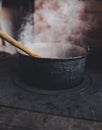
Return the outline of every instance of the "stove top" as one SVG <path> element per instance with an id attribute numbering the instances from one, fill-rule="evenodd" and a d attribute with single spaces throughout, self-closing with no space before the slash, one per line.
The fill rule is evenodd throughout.
<path id="1" fill-rule="evenodd" d="M 94 53 L 90 54 L 88 58 L 84 80 L 80 85 L 72 89 L 58 90 L 45 90 L 37 89 L 37 86 L 30 86 L 20 81 L 19 76 L 19 58 L 17 54 L 16 53 L 12 54 L 8 52 L 2 52 L 4 51 L 0 52 L 0 105 L 18 108 L 20 109 L 24 109 L 32 111 L 48 113 L 63 116 L 75 118 L 87 119 L 92 120 L 102 121 L 102 71 L 101 64 L 102 64 L 100 60 L 98 61 L 100 55 L 93 55 Z"/>

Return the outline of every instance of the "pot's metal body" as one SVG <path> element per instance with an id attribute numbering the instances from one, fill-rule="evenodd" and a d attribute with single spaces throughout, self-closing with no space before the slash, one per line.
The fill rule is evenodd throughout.
<path id="1" fill-rule="evenodd" d="M 20 78 L 23 82 L 28 84 L 34 87 L 42 89 L 49 89 L 47 90 L 71 88 L 76 86 L 80 84 L 83 79 L 84 74 L 85 64 L 86 56 L 81 56 L 73 58 L 65 59 L 57 59 L 39 58 L 35 58 L 19 53 L 20 61 Z"/>

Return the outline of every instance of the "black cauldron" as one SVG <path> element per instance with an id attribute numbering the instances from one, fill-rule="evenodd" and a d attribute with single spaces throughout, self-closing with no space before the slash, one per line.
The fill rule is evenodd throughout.
<path id="1" fill-rule="evenodd" d="M 37 52 L 38 52 L 44 56 L 44 58 L 34 57 L 29 56 L 18 50 L 20 66 L 19 72 L 20 80 L 25 83 L 33 87 L 41 89 L 56 90 L 63 89 L 67 89 L 75 87 L 81 83 L 83 79 L 84 76 L 85 64 L 86 59 L 87 55 L 87 50 L 84 48 L 80 46 L 68 44 L 66 43 L 62 44 L 56 43 L 51 44 L 45 43 L 36 43 L 38 44 L 28 45 L 27 46 L 27 47 Z"/>

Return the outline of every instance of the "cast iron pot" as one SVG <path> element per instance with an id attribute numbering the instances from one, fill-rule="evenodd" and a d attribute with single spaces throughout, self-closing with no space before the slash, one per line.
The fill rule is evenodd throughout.
<path id="1" fill-rule="evenodd" d="M 18 51 L 19 57 L 20 67 L 19 72 L 20 80 L 24 83 L 36 88 L 52 90 L 64 89 L 68 88 L 67 89 L 75 87 L 81 83 L 83 79 L 84 75 L 85 66 L 86 56 L 87 58 L 87 53 L 86 49 L 76 45 L 66 44 L 62 44 L 56 43 L 52 44 L 44 43 L 36 43 L 38 44 L 30 45 L 28 43 L 27 47 L 37 52 L 38 52 L 44 56 L 44 58 L 40 58 L 34 57 L 29 56 L 20 51 Z"/>

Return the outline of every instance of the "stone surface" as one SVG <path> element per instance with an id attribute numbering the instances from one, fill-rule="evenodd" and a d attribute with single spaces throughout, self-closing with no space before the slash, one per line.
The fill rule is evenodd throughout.
<path id="1" fill-rule="evenodd" d="M 92 62 L 91 61 L 92 65 L 88 71 L 89 75 L 84 76 L 87 77 L 82 83 L 81 86 L 76 87 L 71 90 L 51 91 L 39 90 L 31 89 L 31 87 L 24 84 L 17 79 L 17 82 L 16 79 L 16 73 L 14 73 L 18 70 L 17 59 L 18 59 L 15 55 L 11 56 L 11 54 L 7 59 L 7 56 L 5 60 L 5 54 L 3 58 L 1 54 L 0 71 L 0 105 L 3 105 L 11 107 L 15 107 L 21 109 L 31 110 L 35 112 L 40 112 L 53 114 L 63 116 L 69 116 L 67 117 L 86 119 L 102 121 L 102 86 L 102 77 L 102 65 L 100 59 L 99 62 L 95 60 L 95 56 L 94 59 L 94 63 Z M 92 66 L 95 65 L 96 67 L 92 69 Z M 100 65 L 100 69 L 96 64 L 97 62 L 97 65 Z M 99 57 L 98 55 L 98 58 L 96 57 L 97 60 Z"/>
<path id="2" fill-rule="evenodd" d="M 17 109 L 5 107 L 0 107 L 0 130 L 102 130 L 102 123 L 96 122 L 85 120 L 74 119 L 65 117 L 57 116 L 48 114 L 40 113 L 29 111 Z"/>

